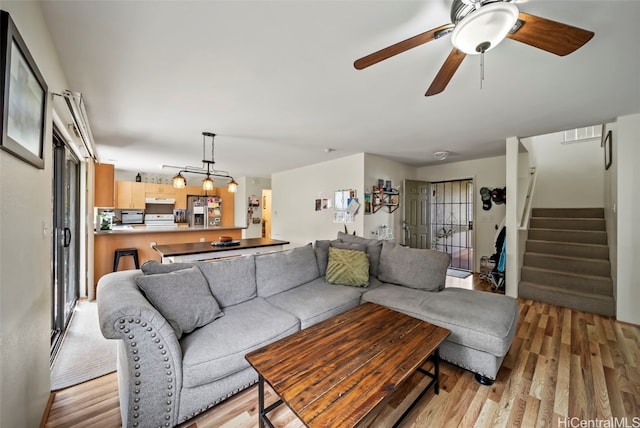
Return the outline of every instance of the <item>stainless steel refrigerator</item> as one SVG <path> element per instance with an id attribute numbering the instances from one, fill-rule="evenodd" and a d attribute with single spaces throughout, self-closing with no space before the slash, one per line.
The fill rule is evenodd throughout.
<path id="1" fill-rule="evenodd" d="M 217 227 L 221 225 L 222 202 L 222 198 L 217 196 L 211 196 L 189 195 L 187 198 L 187 216 L 190 227 L 202 227 L 206 228 L 213 227 Z"/>

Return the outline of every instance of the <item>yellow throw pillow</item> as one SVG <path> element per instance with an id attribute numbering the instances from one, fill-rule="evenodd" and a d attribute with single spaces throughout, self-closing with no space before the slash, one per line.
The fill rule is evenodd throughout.
<path id="1" fill-rule="evenodd" d="M 328 261 L 326 273 L 326 281 L 330 283 L 351 286 L 366 287 L 369 283 L 369 260 L 366 253 L 361 251 L 329 247 Z"/>

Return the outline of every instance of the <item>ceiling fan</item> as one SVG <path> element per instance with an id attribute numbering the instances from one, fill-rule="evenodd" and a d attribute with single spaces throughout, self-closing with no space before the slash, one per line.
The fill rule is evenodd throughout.
<path id="1" fill-rule="evenodd" d="M 593 32 L 540 17 L 520 12 L 511 0 L 453 0 L 451 8 L 451 22 L 387 47 L 355 61 L 354 67 L 360 70 L 413 48 L 440 38 L 451 33 L 452 50 L 424 96 L 432 96 L 443 91 L 464 59 L 466 55 L 484 54 L 495 47 L 506 37 L 560 56 L 568 55 L 583 46 L 594 36 Z"/>

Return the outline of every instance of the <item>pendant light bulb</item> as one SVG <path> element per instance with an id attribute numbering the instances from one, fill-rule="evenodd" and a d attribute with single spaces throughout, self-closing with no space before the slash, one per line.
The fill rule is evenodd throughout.
<path id="1" fill-rule="evenodd" d="M 238 187 L 238 183 L 232 178 L 231 179 L 227 184 L 227 190 L 232 193 L 234 193 L 237 191 Z"/>
<path id="2" fill-rule="evenodd" d="M 214 180 L 207 174 L 206 178 L 202 181 L 203 185 L 203 190 L 209 191 L 214 189 Z"/>
<path id="3" fill-rule="evenodd" d="M 174 176 L 173 179 L 173 187 L 178 189 L 185 188 L 186 186 L 186 180 L 184 176 L 182 176 L 180 172 Z"/>

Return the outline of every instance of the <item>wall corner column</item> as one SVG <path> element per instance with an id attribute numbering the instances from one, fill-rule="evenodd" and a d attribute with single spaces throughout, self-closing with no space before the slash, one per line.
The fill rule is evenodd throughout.
<path id="1" fill-rule="evenodd" d="M 506 241 L 505 294 L 512 297 L 518 297 L 518 285 L 520 278 L 520 264 L 518 255 L 519 251 L 517 204 L 518 198 L 518 169 L 519 139 L 516 137 L 509 137 L 506 141 L 506 183 L 507 191 L 506 216 L 505 222 L 506 228 Z"/>

